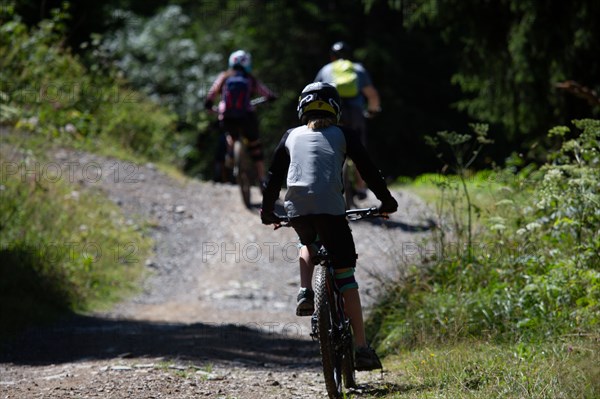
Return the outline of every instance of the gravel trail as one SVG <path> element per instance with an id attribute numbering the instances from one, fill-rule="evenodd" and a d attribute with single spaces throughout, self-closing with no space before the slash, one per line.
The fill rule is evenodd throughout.
<path id="1" fill-rule="evenodd" d="M 298 281 L 296 237 L 291 229 L 274 230 L 259 223 L 258 207 L 250 211 L 243 206 L 237 187 L 169 176 L 151 164 L 140 165 L 69 150 L 56 150 L 51 157 L 58 165 L 70 165 L 80 189 L 99 189 L 119 206 L 132 223 L 147 226 L 155 244 L 154 255 L 145 263 L 148 271 L 139 294 L 105 312 L 73 315 L 49 327 L 29 329 L 0 351 L 0 398 L 318 398 L 326 397 L 319 361 L 318 346 L 309 337 L 309 318 L 297 318 L 294 313 Z M 399 211 L 386 223 L 361 221 L 352 225 L 359 256 L 357 274 L 366 311 L 373 304 L 382 283 L 393 280 L 402 270 L 403 260 L 417 261 L 430 225 L 428 211 L 418 199 L 406 192 L 396 191 L 394 195 L 400 204 Z M 391 388 L 384 373 L 361 372 L 357 375 L 360 387 L 352 397 L 371 397 Z M 371 195 L 359 205 L 377 205 L 378 201 Z"/>

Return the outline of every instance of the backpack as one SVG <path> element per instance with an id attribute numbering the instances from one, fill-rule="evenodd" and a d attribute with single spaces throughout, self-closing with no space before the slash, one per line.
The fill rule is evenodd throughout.
<path id="1" fill-rule="evenodd" d="M 352 98 L 359 95 L 359 85 L 358 76 L 351 61 L 343 59 L 337 59 L 332 64 L 332 76 L 334 82 L 341 98 Z"/>
<path id="2" fill-rule="evenodd" d="M 224 116 L 228 118 L 242 118 L 246 116 L 250 105 L 250 79 L 248 76 L 238 72 L 225 80 L 222 90 L 222 98 L 225 104 Z"/>

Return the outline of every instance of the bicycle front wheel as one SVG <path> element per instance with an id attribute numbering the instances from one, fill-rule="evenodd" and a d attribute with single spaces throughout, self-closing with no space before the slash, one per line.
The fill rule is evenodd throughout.
<path id="1" fill-rule="evenodd" d="M 343 357 L 341 366 L 344 385 L 345 388 L 356 388 L 357 385 L 355 377 L 354 360 L 354 343 L 350 325 L 348 320 L 345 329 L 345 334 L 344 332 L 342 355 Z"/>
<path id="2" fill-rule="evenodd" d="M 327 268 L 323 266 L 315 266 L 315 308 L 317 319 L 318 334 L 325 384 L 329 398 L 334 399 L 342 398 L 342 353 L 336 353 L 334 331 L 331 327 L 335 325 L 331 317 L 334 304 L 331 299 L 329 294 L 327 278 L 328 274 Z"/>

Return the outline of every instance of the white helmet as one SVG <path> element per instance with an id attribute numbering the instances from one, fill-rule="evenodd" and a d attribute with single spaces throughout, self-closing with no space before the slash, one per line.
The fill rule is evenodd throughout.
<path id="1" fill-rule="evenodd" d="M 243 50 L 239 50 L 232 52 L 229 58 L 229 68 L 233 68 L 236 66 L 241 66 L 248 74 L 251 70 L 252 67 L 251 54 Z"/>

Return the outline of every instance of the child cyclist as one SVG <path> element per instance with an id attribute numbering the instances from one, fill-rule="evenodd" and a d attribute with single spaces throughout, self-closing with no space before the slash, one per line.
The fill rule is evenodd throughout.
<path id="1" fill-rule="evenodd" d="M 337 125 L 340 117 L 340 97 L 335 87 L 327 83 L 317 82 L 306 86 L 300 95 L 297 111 L 302 125 L 287 131 L 276 148 L 265 186 L 261 212 L 262 224 L 277 224 L 279 220 L 274 213 L 274 206 L 283 183 L 288 182 L 284 205 L 291 225 L 296 231 L 303 246 L 300 259 L 301 288 L 298 295 L 297 316 L 311 315 L 314 310 L 314 294 L 312 290 L 312 279 L 313 267 L 309 257 L 315 255 L 312 245 L 318 238 L 326 247 L 333 263 L 336 283 L 344 298 L 346 311 L 349 316 L 355 339 L 355 369 L 360 370 L 370 370 L 381 368 L 381 363 L 374 350 L 367 345 L 358 286 L 354 276 L 357 256 L 353 239 L 345 214 L 345 203 L 343 193 L 342 169 L 346 154 L 354 161 L 360 173 L 382 204 L 379 209 L 382 214 L 396 212 L 398 204 L 389 191 L 382 176 L 370 159 L 358 136 L 351 131 Z"/>

